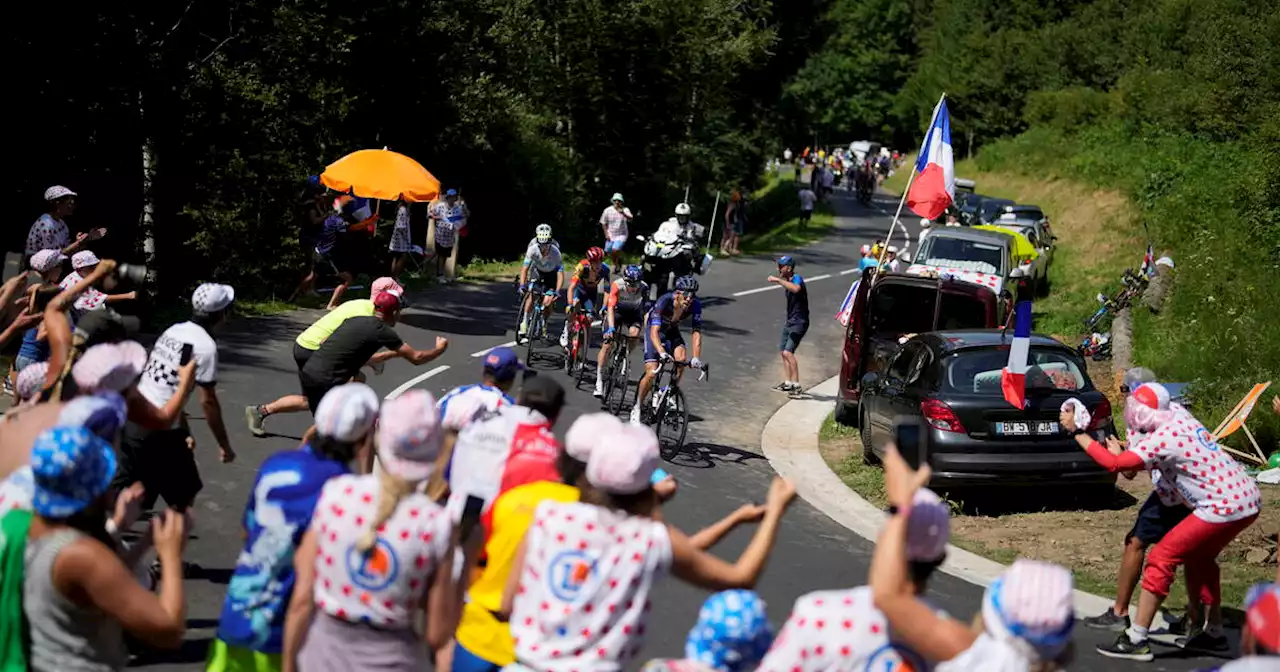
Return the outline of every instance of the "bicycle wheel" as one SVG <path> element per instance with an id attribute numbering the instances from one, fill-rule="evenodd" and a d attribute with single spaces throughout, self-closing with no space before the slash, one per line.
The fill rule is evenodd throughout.
<path id="1" fill-rule="evenodd" d="M 571 322 L 569 329 L 569 338 L 564 355 L 564 363 L 566 374 L 570 376 L 574 375 L 574 368 L 577 363 L 579 344 L 578 331 Z"/>
<path id="2" fill-rule="evenodd" d="M 575 389 L 580 388 L 582 384 L 587 377 L 587 366 L 589 359 L 590 331 L 589 322 L 585 327 L 579 330 L 578 334 L 577 363 L 578 371 Z"/>
<path id="3" fill-rule="evenodd" d="M 612 391 L 617 393 L 616 401 L 610 402 L 612 392 L 606 396 L 606 402 L 609 402 L 609 411 L 616 415 L 626 409 L 625 401 L 629 384 L 629 357 L 627 357 L 625 343 L 615 343 L 615 347 L 620 349 L 620 354 L 615 355 L 613 359 L 614 363 L 611 373 L 610 384 Z"/>
<path id="4" fill-rule="evenodd" d="M 525 343 L 527 349 L 525 361 L 526 365 L 532 365 L 535 340 L 539 337 L 540 324 L 542 316 L 542 311 L 540 307 L 535 305 L 532 310 L 529 327 Z"/>
<path id="5" fill-rule="evenodd" d="M 682 392 L 678 387 L 672 387 L 656 412 L 655 419 L 655 432 L 658 438 L 660 454 L 663 459 L 671 461 L 680 453 L 686 437 L 688 421 L 688 412 Z"/>
<path id="6" fill-rule="evenodd" d="M 520 335 L 520 326 L 526 319 L 526 311 L 524 307 L 523 299 L 522 299 L 517 311 L 517 317 L 515 325 L 516 340 L 517 345 L 522 344 L 522 338 Z M 524 339 L 529 338 L 529 334 L 527 330 Z M 527 325 L 531 328 L 532 325 Z"/>

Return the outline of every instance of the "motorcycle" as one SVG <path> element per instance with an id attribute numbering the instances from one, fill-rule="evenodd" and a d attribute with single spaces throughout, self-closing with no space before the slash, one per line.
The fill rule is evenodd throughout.
<path id="1" fill-rule="evenodd" d="M 703 274 L 708 270 L 712 259 L 708 254 L 698 255 L 698 246 L 695 241 L 685 236 L 682 227 L 672 219 L 659 226 L 658 230 L 649 237 L 637 236 L 637 239 L 644 242 L 643 259 L 642 265 L 645 281 L 656 294 L 650 297 L 653 301 L 668 291 L 672 284 L 672 278 L 696 273 Z"/>

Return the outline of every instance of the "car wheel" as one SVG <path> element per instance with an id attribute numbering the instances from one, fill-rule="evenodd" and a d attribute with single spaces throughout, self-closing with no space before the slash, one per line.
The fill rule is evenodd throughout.
<path id="1" fill-rule="evenodd" d="M 1048 295 L 1049 291 L 1049 282 L 1047 276 L 1038 283 L 1036 290 L 1036 296 L 1040 297 L 1044 297 Z"/>
<path id="2" fill-rule="evenodd" d="M 873 450 L 870 434 L 870 424 L 866 412 L 861 412 L 859 426 L 858 424 L 860 438 L 862 446 L 862 456 L 864 464 L 873 466 L 880 464 L 880 460 Z"/>
<path id="3" fill-rule="evenodd" d="M 846 401 L 842 399 L 837 399 L 834 412 L 834 420 L 839 424 L 849 427 L 857 427 L 857 418 L 856 414 L 858 410 L 857 405 Z"/>

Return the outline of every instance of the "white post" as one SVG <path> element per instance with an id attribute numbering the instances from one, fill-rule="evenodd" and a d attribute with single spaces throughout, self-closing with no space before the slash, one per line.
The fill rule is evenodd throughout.
<path id="1" fill-rule="evenodd" d="M 717 216 L 718 208 L 718 204 L 720 197 L 720 192 L 716 191 L 715 203 L 713 207 L 710 223 L 708 227 L 708 235 L 707 250 L 710 250 L 712 238 Z"/>
<path id="2" fill-rule="evenodd" d="M 883 265 L 891 237 L 895 229 L 901 226 L 908 241 L 910 240 L 905 227 L 899 223 L 900 214 L 905 204 L 905 200 L 917 171 L 914 165 L 901 197 L 899 205 L 892 221 L 877 263 L 877 268 Z M 926 142 L 931 134 L 946 93 L 944 92 L 934 110 L 926 132 Z"/>

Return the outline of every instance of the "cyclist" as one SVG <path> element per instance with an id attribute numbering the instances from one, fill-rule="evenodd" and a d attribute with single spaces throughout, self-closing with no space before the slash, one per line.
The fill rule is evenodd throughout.
<path id="1" fill-rule="evenodd" d="M 588 249 L 586 257 L 575 268 L 568 289 L 569 304 L 566 310 L 566 318 L 560 340 L 561 347 L 567 347 L 569 327 L 577 310 L 584 305 L 599 305 L 597 301 L 602 283 L 607 287 L 610 283 L 610 268 L 603 263 L 604 251 L 601 247 L 592 247 Z"/>
<path id="2" fill-rule="evenodd" d="M 523 301 L 522 318 L 518 331 L 519 338 L 525 336 L 528 331 L 528 317 L 532 309 L 533 288 L 539 287 L 544 290 L 543 300 L 545 308 L 550 309 L 563 285 L 563 266 L 559 247 L 553 242 L 551 226 L 545 223 L 537 226 L 535 230 L 535 237 L 527 249 L 521 270 L 519 285 L 525 296 Z M 554 273 L 554 283 L 550 282 Z"/>
<path id="3" fill-rule="evenodd" d="M 612 282 L 606 301 L 606 326 L 603 343 L 598 357 L 597 376 L 594 396 L 603 397 L 603 386 L 602 377 L 610 354 L 612 337 L 618 327 L 621 326 L 628 354 L 635 341 L 640 338 L 640 329 L 643 322 L 648 286 L 642 281 L 643 271 L 638 265 L 631 264 L 625 268 L 621 277 Z"/>
<path id="4" fill-rule="evenodd" d="M 631 413 L 630 420 L 639 424 L 641 416 L 641 406 L 651 387 L 661 362 L 669 361 L 673 358 L 683 361 L 686 355 L 686 346 L 679 330 L 679 322 L 687 318 L 691 319 L 693 357 L 688 363 L 695 368 L 701 368 L 702 322 L 701 302 L 696 298 L 698 280 L 689 274 L 676 279 L 675 290 L 660 297 L 648 313 L 645 342 L 645 372 L 639 384 L 636 404 Z M 674 374 L 678 382 L 683 371 L 678 368 Z"/>

